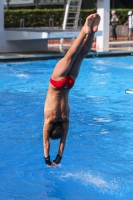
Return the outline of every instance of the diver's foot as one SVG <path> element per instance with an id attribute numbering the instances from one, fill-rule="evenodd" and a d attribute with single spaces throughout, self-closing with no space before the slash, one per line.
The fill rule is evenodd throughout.
<path id="1" fill-rule="evenodd" d="M 99 14 L 96 13 L 93 19 L 93 22 L 91 27 L 93 32 L 97 32 L 100 21 L 101 18 L 100 18 Z"/>
<path id="2" fill-rule="evenodd" d="M 89 15 L 86 19 L 86 21 L 83 27 L 83 29 L 85 33 L 86 34 L 90 34 L 92 29 L 93 18 L 93 14 Z"/>

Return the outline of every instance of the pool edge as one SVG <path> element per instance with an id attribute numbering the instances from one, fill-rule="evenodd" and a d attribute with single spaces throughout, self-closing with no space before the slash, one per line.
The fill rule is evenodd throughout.
<path id="1" fill-rule="evenodd" d="M 40 53 L 22 54 L 23 53 L 17 54 L 19 53 L 15 54 L 16 53 L 8 54 L 0 54 L 0 62 L 4 62 L 17 61 L 26 61 L 30 60 L 28 61 L 37 60 L 45 60 L 49 59 L 62 58 L 65 54 L 66 53 L 58 52 L 59 53 L 55 52 L 51 53 L 52 52 L 45 52 L 47 53 L 42 53 L 38 54 Z M 92 51 L 85 57 L 88 58 L 103 57 L 124 56 L 133 55 L 133 51 L 114 51 L 100 52 Z"/>

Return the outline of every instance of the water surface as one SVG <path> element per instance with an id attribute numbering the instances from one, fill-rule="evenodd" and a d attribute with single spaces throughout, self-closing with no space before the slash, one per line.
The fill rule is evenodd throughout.
<path id="1" fill-rule="evenodd" d="M 0 155 L 1 159 L 0 166 L 0 200 L 7 200 L 76 200 L 131 200 L 133 192 L 133 130 L 133 95 L 124 93 L 126 89 L 133 88 L 133 57 L 129 57 L 102 58 L 84 59 L 79 76 L 72 90 L 70 91 L 69 102 L 71 110 L 70 117 L 70 126 L 66 145 L 61 164 L 57 167 L 52 168 L 45 165 L 43 155 L 43 143 L 42 139 L 43 117 L 43 107 L 51 73 L 58 59 L 52 60 L 27 62 L 5 63 L 0 63 Z M 59 141 L 51 141 L 51 159 L 54 159 L 57 153 Z"/>

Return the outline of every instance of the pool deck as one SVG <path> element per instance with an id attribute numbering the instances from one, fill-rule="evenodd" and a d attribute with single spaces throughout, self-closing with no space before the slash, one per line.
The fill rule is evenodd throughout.
<path id="1" fill-rule="evenodd" d="M 23 53 L 0 53 L 0 62 L 18 61 L 35 60 L 39 60 L 59 58 L 63 57 L 69 48 L 70 46 L 70 42 L 65 42 L 63 49 L 64 49 L 64 52 L 60 52 L 59 49 L 59 42 L 54 42 L 56 41 L 49 40 L 48 46 L 48 50 L 47 52 Z M 109 42 L 110 47 L 111 46 L 108 50 L 101 51 L 103 52 L 93 49 L 93 47 L 91 51 L 86 57 L 90 58 L 99 57 L 107 57 L 118 56 L 133 55 L 133 42 L 131 41 L 118 41 L 116 42 Z"/>

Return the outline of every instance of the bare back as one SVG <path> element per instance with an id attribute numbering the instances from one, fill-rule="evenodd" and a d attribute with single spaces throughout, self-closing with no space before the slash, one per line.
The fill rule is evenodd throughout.
<path id="1" fill-rule="evenodd" d="M 54 123 L 55 122 L 64 122 L 68 121 L 69 114 L 70 110 L 68 104 L 68 96 L 69 90 L 67 89 L 58 89 L 54 88 L 50 83 L 46 99 L 44 110 L 45 118 Z"/>

